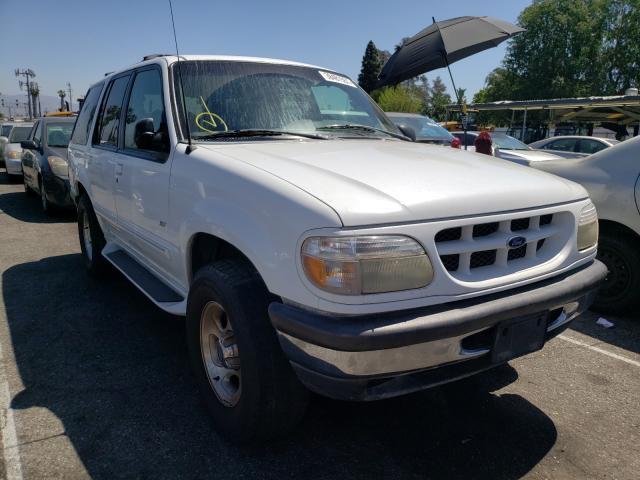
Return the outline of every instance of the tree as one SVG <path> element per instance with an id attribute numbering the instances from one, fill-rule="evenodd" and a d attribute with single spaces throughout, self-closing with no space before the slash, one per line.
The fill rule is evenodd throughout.
<path id="1" fill-rule="evenodd" d="M 358 84 L 368 93 L 373 91 L 378 80 L 378 76 L 382 66 L 380 59 L 379 52 L 373 41 L 369 41 L 366 48 L 362 61 L 361 71 L 358 77 Z"/>
<path id="2" fill-rule="evenodd" d="M 515 36 L 510 42 L 501 67 L 490 73 L 486 80 L 482 95 L 486 101 L 505 100 L 519 100 L 621 94 L 627 87 L 640 84 L 640 0 L 536 0 L 519 15 L 518 22 L 526 31 Z"/>
<path id="3" fill-rule="evenodd" d="M 431 95 L 430 100 L 426 106 L 425 104 L 425 113 L 431 117 L 439 121 L 445 120 L 446 112 L 446 106 L 452 103 L 450 95 L 446 91 L 446 86 L 440 77 L 438 76 L 432 81 L 431 90 Z"/>
<path id="4" fill-rule="evenodd" d="M 57 93 L 60 98 L 60 110 L 61 112 L 64 111 L 65 107 L 64 103 L 64 99 L 66 96 L 66 92 L 63 90 L 58 90 L 58 92 Z"/>
<path id="5" fill-rule="evenodd" d="M 415 113 L 420 113 L 424 107 L 422 100 L 416 93 L 409 88 L 403 85 L 398 85 L 393 87 L 386 87 L 380 90 L 377 96 L 377 102 L 384 111 Z"/>

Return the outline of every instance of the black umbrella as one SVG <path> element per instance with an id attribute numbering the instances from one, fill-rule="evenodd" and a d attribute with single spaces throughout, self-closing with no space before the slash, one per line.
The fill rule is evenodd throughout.
<path id="1" fill-rule="evenodd" d="M 436 69 L 446 67 L 450 64 L 479 52 L 496 46 L 511 36 L 525 30 L 510 23 L 494 18 L 485 16 L 481 17 L 466 16 L 435 22 L 412 37 L 395 52 L 385 64 L 379 76 L 377 88 L 389 85 L 396 85 L 405 80 Z"/>

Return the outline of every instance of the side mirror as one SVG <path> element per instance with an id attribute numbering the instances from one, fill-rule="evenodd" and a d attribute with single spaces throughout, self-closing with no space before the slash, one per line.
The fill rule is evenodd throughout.
<path id="1" fill-rule="evenodd" d="M 162 132 L 156 132 L 152 117 L 139 120 L 135 125 L 134 136 L 134 142 L 139 149 L 161 152 L 167 151 L 166 144 L 166 134 Z"/>
<path id="2" fill-rule="evenodd" d="M 21 148 L 24 149 L 35 150 L 39 150 L 39 146 L 35 141 L 31 140 L 24 140 L 26 141 L 21 141 Z"/>
<path id="3" fill-rule="evenodd" d="M 409 137 L 412 141 L 416 142 L 416 133 L 414 129 L 412 127 L 404 125 L 398 125 L 399 130 L 407 137 Z"/>

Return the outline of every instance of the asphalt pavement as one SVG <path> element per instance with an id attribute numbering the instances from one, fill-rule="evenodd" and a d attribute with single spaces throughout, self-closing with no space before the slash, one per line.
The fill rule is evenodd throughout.
<path id="1" fill-rule="evenodd" d="M 288 440 L 241 448 L 226 443 L 213 429 L 189 370 L 182 319 L 160 311 L 117 272 L 100 281 L 89 278 L 82 268 L 74 213 L 60 213 L 48 218 L 41 212 L 38 199 L 26 197 L 21 183 L 11 183 L 0 169 L 0 413 L 1 439 L 0 478 L 17 479 L 211 478 L 224 479 L 283 478 L 328 479 L 428 478 L 637 479 L 640 471 L 640 313 L 633 318 L 609 318 L 616 326 L 608 330 L 595 324 L 598 315 L 589 312 L 541 351 L 484 374 L 447 386 L 381 402 L 345 403 L 314 397 L 301 427 Z"/>

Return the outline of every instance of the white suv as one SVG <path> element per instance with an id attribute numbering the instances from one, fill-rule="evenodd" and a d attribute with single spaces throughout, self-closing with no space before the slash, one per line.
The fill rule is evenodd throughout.
<path id="1" fill-rule="evenodd" d="M 372 400 L 407 393 L 476 373 L 538 349 L 589 306 L 607 270 L 596 259 L 598 216 L 584 189 L 573 182 L 500 160 L 411 142 L 351 79 L 324 68 L 270 59 L 206 56 L 157 56 L 112 74 L 89 89 L 69 146 L 71 189 L 78 206 L 79 243 L 89 272 L 99 273 L 109 261 L 163 310 L 186 317 L 188 345 L 196 377 L 219 430 L 238 442 L 280 434 L 292 428 L 303 414 L 308 389 L 337 399 Z"/>

